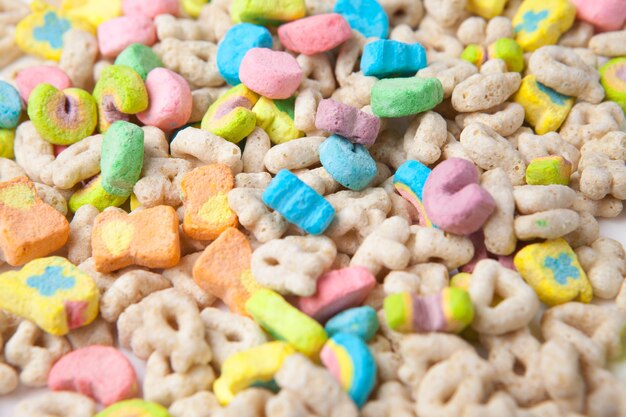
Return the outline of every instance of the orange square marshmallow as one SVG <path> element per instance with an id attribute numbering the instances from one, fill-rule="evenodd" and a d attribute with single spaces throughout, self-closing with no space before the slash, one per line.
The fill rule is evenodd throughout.
<path id="1" fill-rule="evenodd" d="M 43 202 L 37 193 L 33 183 L 25 175 L 0 184 L 0 251 L 5 261 L 12 266 L 19 266 L 37 258 L 47 256 L 64 246 L 69 236 L 69 224 L 65 216 L 51 206 Z"/>
<path id="2" fill-rule="evenodd" d="M 172 207 L 162 205 L 128 214 L 121 209 L 110 208 L 99 214 L 94 221 L 92 236 L 92 255 L 97 270 L 101 272 L 109 272 L 123 268 L 130 265 L 137 265 L 152 268 L 169 268 L 177 265 L 180 259 L 180 244 L 178 224 L 178 219 L 175 211 Z"/>
<path id="3" fill-rule="evenodd" d="M 183 229 L 186 235 L 195 240 L 216 240 L 223 231 L 230 227 L 236 227 L 238 223 L 236 214 L 231 209 L 228 202 L 228 192 L 234 188 L 234 177 L 229 167 L 224 164 L 211 164 L 206 166 L 199 167 L 185 174 L 181 183 L 182 197 L 185 208 L 185 213 L 183 223 Z"/>

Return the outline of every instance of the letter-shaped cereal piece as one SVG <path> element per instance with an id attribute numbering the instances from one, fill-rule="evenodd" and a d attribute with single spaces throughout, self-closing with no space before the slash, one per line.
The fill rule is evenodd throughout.
<path id="1" fill-rule="evenodd" d="M 92 235 L 92 254 L 97 271 L 104 273 L 114 271 L 133 264 L 153 268 L 169 268 L 178 264 L 180 257 L 180 248 L 178 218 L 174 209 L 169 206 L 158 206 L 129 214 L 119 209 L 111 209 L 99 214 L 94 221 Z"/>
<path id="2" fill-rule="evenodd" d="M 108 193 L 116 196 L 127 197 L 132 193 L 134 186 L 139 179 L 143 167 L 144 153 L 144 131 L 136 125 L 122 120 L 113 123 L 104 135 L 101 148 L 101 183 L 104 190 Z"/>
<path id="3" fill-rule="evenodd" d="M 320 354 L 321 360 L 324 365 L 347 392 L 357 406 L 362 407 L 367 400 L 374 387 L 376 381 L 377 369 L 376 363 L 372 354 L 367 344 L 359 337 L 349 333 L 338 333 L 328 340 Z"/>
<path id="4" fill-rule="evenodd" d="M 568 30 L 573 25 L 576 15 L 576 7 L 568 0 L 525 0 L 518 9 L 512 21 L 513 26 L 516 36 L 516 40 L 525 51 L 533 51 L 543 46 L 556 44 L 560 36 Z"/>
<path id="5" fill-rule="evenodd" d="M 153 417 L 171 417 L 171 416 L 167 409 L 159 404 L 139 399 L 132 399 L 119 402 L 111 405 L 96 415 L 95 417 L 113 417 L 130 416 Z"/>
<path id="6" fill-rule="evenodd" d="M 257 103 L 259 96 L 244 85 L 240 84 L 225 93 L 208 108 L 207 112 L 202 119 L 201 128 L 234 143 L 238 143 L 252 132 L 256 125 L 256 117 L 252 110 L 253 106 Z"/>
<path id="7" fill-rule="evenodd" d="M 448 232 L 461 235 L 469 234 L 478 230 L 492 213 L 495 207 L 495 202 L 489 193 L 479 185 L 479 176 L 478 171 L 472 163 L 466 160 L 458 158 L 451 158 L 441 163 L 433 170 L 425 184 L 423 192 L 424 198 L 424 206 L 429 217 L 435 225 Z"/>
<path id="8" fill-rule="evenodd" d="M 285 341 L 297 350 L 310 358 L 316 358 L 327 340 L 327 335 L 323 327 L 313 319 L 301 312 L 286 301 L 280 294 L 268 289 L 260 289 L 253 294 L 246 304 L 246 310 L 261 327 L 276 339 Z"/>
<path id="9" fill-rule="evenodd" d="M 380 118 L 360 110 L 352 106 L 330 99 L 320 100 L 315 117 L 315 126 L 317 129 L 326 130 L 334 134 L 342 136 L 354 143 L 361 144 L 368 147 L 374 144 L 378 135 L 380 127 Z"/>
<path id="10" fill-rule="evenodd" d="M 125 65 L 119 65 L 115 64 L 107 67 L 103 70 L 93 91 L 93 96 L 97 103 L 98 109 L 98 120 L 100 132 L 104 133 L 115 122 L 119 120 L 129 121 L 129 115 L 145 111 L 148 106 L 148 94 L 144 82 L 139 73 L 132 68 Z"/>
<path id="11" fill-rule="evenodd" d="M 281 367 L 285 358 L 295 353 L 295 349 L 287 343 L 279 341 L 273 341 L 233 354 L 225 361 L 221 368 L 221 376 L 214 382 L 214 392 L 219 402 L 223 405 L 229 404 L 238 392 L 242 391 L 254 384 L 266 384 L 271 383 L 275 375 Z"/>
<path id="12" fill-rule="evenodd" d="M 376 284 L 376 278 L 364 267 L 355 266 L 351 267 L 330 271 L 322 275 L 317 282 L 317 291 L 313 296 L 307 297 L 300 297 L 296 304 L 299 309 L 308 315 L 320 322 L 324 322 L 339 312 L 348 308 L 358 306 L 362 303 L 372 290 Z"/>
<path id="13" fill-rule="evenodd" d="M 406 43 L 393 40 L 379 39 L 365 45 L 360 63 L 360 67 L 364 75 L 378 77 L 376 78 L 403 77 L 414 76 L 421 69 L 427 67 L 426 50 L 420 43 Z"/>
<path id="14" fill-rule="evenodd" d="M 275 25 L 284 22 L 303 18 L 306 14 L 306 9 L 304 0 L 234 0 L 231 5 L 230 11 L 232 20 L 235 23 L 248 22 L 263 25 Z"/>
<path id="15" fill-rule="evenodd" d="M 50 389 L 57 391 L 76 391 L 82 394 L 93 398 L 99 403 L 107 406 L 125 399 L 136 397 L 138 393 L 137 378 L 133 367 L 127 358 L 117 349 L 107 346 L 92 345 L 69 353 L 64 356 L 55 363 L 48 376 L 48 385 Z"/>
<path id="16" fill-rule="evenodd" d="M 544 85 L 538 82 L 534 75 L 528 75 L 523 78 L 518 92 L 514 95 L 513 100 L 523 106 L 525 111 L 525 119 L 535 130 L 536 134 L 541 135 L 550 132 L 558 130 L 567 117 L 574 103 L 574 98 L 563 95 Z"/>
<path id="17" fill-rule="evenodd" d="M 413 160 L 409 160 L 398 168 L 393 178 L 393 183 L 398 193 L 412 204 L 417 210 L 419 217 L 419 224 L 426 227 L 435 227 L 425 210 L 423 203 L 423 191 L 427 180 L 431 172 L 430 168 L 418 161 Z"/>
<path id="18" fill-rule="evenodd" d="M 407 77 L 409 78 L 403 78 L 383 79 L 375 83 L 371 91 L 371 104 L 373 114 L 379 117 L 393 118 L 407 116 L 430 110 L 443 101 L 443 88 L 441 82 L 436 78 Z"/>
<path id="19" fill-rule="evenodd" d="M 49 257 L 34 260 L 25 265 L 21 270 L 6 272 L 0 275 L 0 307 L 16 315 L 33 321 L 43 330 L 53 335 L 65 335 L 71 330 L 91 323 L 98 316 L 98 306 L 99 294 L 95 281 L 64 258 L 58 257 Z"/>
<path id="20" fill-rule="evenodd" d="M 283 100 L 272 100 L 265 97 L 261 97 L 254 106 L 252 110 L 256 117 L 256 125 L 264 130 L 273 144 L 281 144 L 306 135 L 301 131 L 296 128 L 294 118 L 295 98 L 290 98 Z"/>
<path id="21" fill-rule="evenodd" d="M 471 323 L 474 317 L 474 309 L 469 294 L 461 288 L 446 288 L 437 294 L 424 296 L 420 296 L 406 292 L 391 294 L 384 299 L 384 310 L 387 323 L 390 329 L 403 333 L 414 332 L 436 332 L 459 333 Z"/>
<path id="22" fill-rule="evenodd" d="M 332 135 L 323 142 L 319 147 L 320 160 L 323 166 L 337 182 L 349 189 L 359 191 L 367 187 L 372 181 L 376 175 L 377 171 L 376 162 L 371 156 L 368 151 L 363 145 L 355 144 L 340 136 Z"/>
<path id="23" fill-rule="evenodd" d="M 69 88 L 61 91 L 49 84 L 40 84 L 31 93 L 28 103 L 28 114 L 35 128 L 41 137 L 48 142 L 55 145 L 71 145 L 89 136 L 94 132 L 97 122 L 97 112 L 96 101 L 88 92 L 77 88 Z"/>
<path id="24" fill-rule="evenodd" d="M 283 46 L 292 51 L 306 55 L 313 55 L 329 51 L 340 45 L 352 37 L 352 31 L 350 25 L 342 15 L 335 13 L 325 13 L 307 17 L 282 25 L 278 29 L 278 35 Z"/>
<path id="25" fill-rule="evenodd" d="M 526 246 L 515 255 L 514 262 L 516 268 L 527 283 L 535 290 L 542 302 L 552 306 L 576 300 L 586 303 L 590 302 L 593 296 L 591 285 L 585 272 L 579 262 L 575 253 L 566 241 L 560 238 Z"/>
<path id="26" fill-rule="evenodd" d="M 197 168 L 185 175 L 181 183 L 181 196 L 186 209 L 183 222 L 183 229 L 186 235 L 196 240 L 216 240 L 228 227 L 237 227 L 237 216 L 230 207 L 228 201 L 228 192 L 234 188 L 234 177 L 229 167 L 224 164 L 212 164 Z"/>
<path id="27" fill-rule="evenodd" d="M 272 36 L 268 29 L 262 26 L 246 23 L 241 23 L 231 27 L 220 41 L 218 45 L 216 60 L 216 64 L 219 71 L 228 84 L 235 86 L 241 83 L 239 76 L 239 69 L 242 60 L 248 50 L 256 47 L 267 48 L 271 48 L 273 43 Z"/>
<path id="28" fill-rule="evenodd" d="M 51 206 L 43 202 L 36 192 L 34 184 L 26 177 L 22 176 L 0 184 L 0 252 L 7 263 L 14 266 L 22 265 L 33 259 L 47 255 L 61 248 L 67 241 L 69 234 L 69 224 L 66 218 Z"/>
<path id="29" fill-rule="evenodd" d="M 289 222 L 293 223 L 308 233 L 315 235 L 323 233 L 328 227 L 332 221 L 335 215 L 335 210 L 323 197 L 288 170 L 283 169 L 276 176 L 265 190 L 262 197 L 264 203 L 284 216 Z"/>
<path id="30" fill-rule="evenodd" d="M 252 275 L 250 268 L 252 250 L 246 237 L 236 228 L 228 228 L 213 242 L 205 249 L 194 265 L 192 274 L 197 285 L 206 292 L 220 299 L 234 312 L 245 315 L 245 303 L 253 292 L 259 287 Z"/>

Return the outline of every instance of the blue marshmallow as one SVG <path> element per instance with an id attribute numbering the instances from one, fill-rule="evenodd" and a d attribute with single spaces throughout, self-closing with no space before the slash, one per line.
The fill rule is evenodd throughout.
<path id="1" fill-rule="evenodd" d="M 6 82 L 0 80 L 0 128 L 9 129 L 15 128 L 18 124 L 22 108 L 22 101 L 18 91 L 13 86 Z"/>
<path id="2" fill-rule="evenodd" d="M 318 235 L 324 232 L 333 220 L 335 213 L 334 209 L 323 197 L 288 170 L 282 169 L 270 183 L 262 195 L 262 199 L 265 204 L 278 212 L 290 222 L 298 226 L 309 234 Z"/>
<path id="3" fill-rule="evenodd" d="M 235 86 L 241 83 L 239 76 L 239 70 L 241 62 L 246 53 L 251 49 L 256 47 L 265 48 L 272 48 L 272 36 L 268 29 L 262 26 L 248 23 L 242 23 L 234 26 L 229 29 L 221 41 L 218 46 L 216 61 L 218 70 L 228 84 Z"/>
<path id="4" fill-rule="evenodd" d="M 348 333 L 359 337 L 365 341 L 369 341 L 376 333 L 379 327 L 379 323 L 376 311 L 371 307 L 367 306 L 363 306 L 349 309 L 337 314 L 326 323 L 325 329 L 330 338 L 338 333 Z"/>
<path id="5" fill-rule="evenodd" d="M 333 12 L 343 15 L 348 22 L 352 29 L 356 30 L 363 34 L 366 38 L 374 37 L 381 38 L 386 38 L 389 30 L 389 20 L 387 14 L 379 3 L 375 0 L 338 0 L 335 5 Z"/>
<path id="6" fill-rule="evenodd" d="M 409 44 L 392 40 L 380 39 L 365 45 L 362 56 L 360 67 L 364 75 L 380 78 L 414 76 L 421 69 L 427 66 L 426 50 L 421 44 L 417 43 Z"/>
<path id="7" fill-rule="evenodd" d="M 335 180 L 347 188 L 352 190 L 359 191 L 368 186 L 375 176 L 377 172 L 376 163 L 364 146 L 359 144 L 355 144 L 340 136 L 336 135 L 332 135 L 323 142 L 319 147 L 320 160 L 323 166 Z"/>

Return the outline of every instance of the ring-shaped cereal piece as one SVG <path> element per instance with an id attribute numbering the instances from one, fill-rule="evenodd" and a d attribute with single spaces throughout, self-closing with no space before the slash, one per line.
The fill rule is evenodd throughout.
<path id="1" fill-rule="evenodd" d="M 45 141 L 55 145 L 70 145 L 79 141 L 93 133 L 97 123 L 97 112 L 96 101 L 88 92 L 77 88 L 71 88 L 60 91 L 50 84 L 41 84 L 32 91 L 28 103 L 28 114 L 36 130 Z"/>

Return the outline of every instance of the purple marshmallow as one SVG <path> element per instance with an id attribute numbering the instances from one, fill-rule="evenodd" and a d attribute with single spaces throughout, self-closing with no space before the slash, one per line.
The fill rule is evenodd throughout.
<path id="1" fill-rule="evenodd" d="M 380 126 L 380 119 L 376 116 L 369 114 L 351 106 L 329 99 L 321 100 L 317 109 L 316 120 L 315 124 L 317 129 L 324 130 L 343 137 L 354 143 L 361 144 L 367 147 L 373 145 L 377 138 Z"/>

